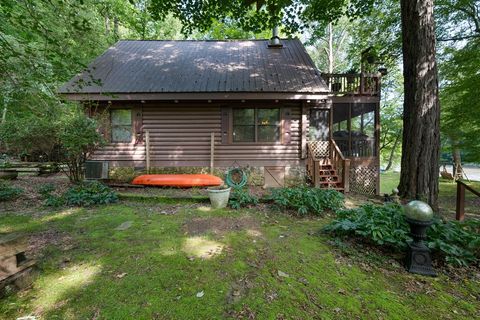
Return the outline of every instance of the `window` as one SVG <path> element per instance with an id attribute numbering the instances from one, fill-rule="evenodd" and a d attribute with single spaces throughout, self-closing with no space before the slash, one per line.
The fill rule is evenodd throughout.
<path id="1" fill-rule="evenodd" d="M 132 138 L 132 113 L 130 109 L 115 109 L 110 111 L 111 117 L 111 142 L 131 142 Z"/>
<path id="2" fill-rule="evenodd" d="M 250 108 L 248 109 L 233 109 L 233 142 L 276 142 L 280 140 L 280 109 L 276 108 Z"/>

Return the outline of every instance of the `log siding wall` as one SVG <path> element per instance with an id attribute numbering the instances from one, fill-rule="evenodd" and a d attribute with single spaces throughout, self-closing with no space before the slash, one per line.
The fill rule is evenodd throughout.
<path id="1" fill-rule="evenodd" d="M 230 139 L 222 139 L 222 112 L 225 119 L 225 109 L 229 117 L 228 134 L 231 138 L 231 104 L 220 105 L 208 104 L 142 104 L 131 106 L 133 111 L 132 117 L 135 121 L 132 125 L 134 132 L 135 141 L 131 143 L 111 143 L 94 153 L 93 160 L 108 160 L 114 166 L 128 166 L 145 167 L 145 149 L 144 132 L 149 129 L 150 135 L 150 152 L 151 166 L 156 167 L 189 166 L 210 166 L 210 149 L 211 131 L 215 136 L 214 167 L 227 167 L 237 164 L 243 166 L 285 166 L 302 164 L 301 155 L 302 137 L 301 102 L 280 104 L 275 107 L 281 107 L 282 121 L 281 119 L 282 141 L 275 143 L 232 143 Z M 246 108 L 253 107 L 248 101 L 240 105 Z M 288 138 L 283 137 L 288 130 Z M 282 111 L 288 111 L 288 116 Z M 128 106 L 117 105 L 124 108 Z M 262 105 L 253 105 L 258 107 Z"/>

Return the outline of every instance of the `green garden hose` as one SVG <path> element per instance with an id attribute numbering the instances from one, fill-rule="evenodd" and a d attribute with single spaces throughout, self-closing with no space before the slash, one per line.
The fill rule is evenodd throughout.
<path id="1" fill-rule="evenodd" d="M 245 186 L 247 182 L 248 178 L 247 175 L 242 169 L 238 168 L 234 168 L 227 171 L 225 179 L 226 184 L 230 187 L 237 188 L 241 188 Z M 234 181 L 233 179 L 233 175 L 235 175 L 237 174 L 241 175 L 241 178 L 239 182 Z"/>

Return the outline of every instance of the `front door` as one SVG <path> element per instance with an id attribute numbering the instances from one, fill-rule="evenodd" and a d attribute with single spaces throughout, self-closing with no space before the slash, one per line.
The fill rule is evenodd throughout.
<path id="1" fill-rule="evenodd" d="M 308 137 L 309 141 L 330 141 L 330 109 L 310 108 L 310 115 Z"/>
<path id="2" fill-rule="evenodd" d="M 330 158 L 330 122 L 331 122 L 329 109 L 311 108 L 309 116 L 308 145 L 315 158 Z"/>

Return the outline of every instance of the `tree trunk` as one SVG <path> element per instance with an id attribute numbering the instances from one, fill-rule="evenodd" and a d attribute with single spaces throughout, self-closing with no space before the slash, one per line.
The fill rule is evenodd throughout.
<path id="1" fill-rule="evenodd" d="M 402 133 L 400 129 L 395 139 L 395 141 L 390 153 L 388 163 L 386 169 L 385 167 L 385 171 L 388 171 L 391 167 L 393 163 L 393 158 L 394 154 L 399 142 L 400 142 L 400 138 Z"/>
<path id="2" fill-rule="evenodd" d="M 113 32 L 115 40 L 118 40 L 119 38 L 119 22 L 117 17 L 114 17 L 113 22 Z"/>
<path id="3" fill-rule="evenodd" d="M 108 37 L 110 34 L 110 20 L 109 16 L 105 16 L 104 18 L 105 34 Z"/>
<path id="4" fill-rule="evenodd" d="M 459 148 L 455 147 L 454 146 L 452 157 L 453 155 L 453 174 L 454 180 L 458 180 L 463 178 L 463 168 L 461 162 L 461 153 Z"/>
<path id="5" fill-rule="evenodd" d="M 437 209 L 439 172 L 440 140 L 439 128 L 440 110 L 438 95 L 438 79 L 435 55 L 435 28 L 433 10 L 433 0 L 401 0 L 404 76 L 404 95 L 403 140 L 400 183 L 399 188 L 401 196 L 408 199 L 418 199 L 426 201 L 435 209 Z"/>
<path id="6" fill-rule="evenodd" d="M 333 26 L 331 21 L 328 25 L 328 53 L 329 69 L 329 73 L 332 74 L 334 70 L 334 63 L 333 44 Z"/>

